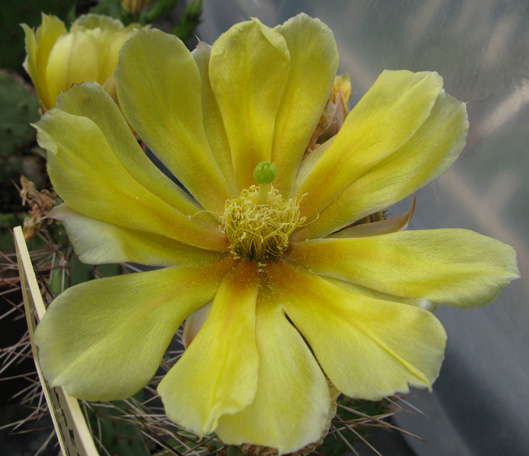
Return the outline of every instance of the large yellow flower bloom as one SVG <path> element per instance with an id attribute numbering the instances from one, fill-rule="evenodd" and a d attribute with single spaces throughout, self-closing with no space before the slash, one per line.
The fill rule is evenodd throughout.
<path id="1" fill-rule="evenodd" d="M 444 92 L 440 75 L 427 72 L 385 71 L 349 114 L 337 135 L 308 154 L 304 154 L 333 89 L 338 59 L 333 33 L 321 22 L 301 14 L 272 30 L 255 20 L 235 25 L 209 48 L 202 44 L 191 54 L 177 38 L 155 30 L 136 32 L 123 48 L 116 73 L 117 93 L 126 121 L 113 101 L 96 83 L 78 85 L 59 98 L 59 107 L 47 113 L 37 125 L 40 144 L 48 150 L 49 171 L 54 187 L 65 203 L 54 213 L 64 224 L 81 259 L 87 263 L 136 262 L 165 268 L 88 282 L 70 289 L 56 299 L 36 332 L 43 371 L 53 385 L 64 385 L 71 395 L 90 400 L 109 400 L 130 397 L 151 379 L 177 329 L 187 317 L 192 342 L 158 387 L 169 418 L 200 435 L 216 432 L 226 444 L 249 442 L 291 452 L 319 439 L 328 419 L 331 401 L 327 379 L 341 392 L 354 398 L 379 399 L 412 386 L 429 388 L 438 375 L 446 342 L 442 325 L 427 308 L 442 304 L 463 308 L 491 303 L 502 287 L 517 276 L 514 250 L 498 241 L 466 230 L 397 231 L 403 224 L 391 221 L 352 226 L 355 222 L 402 199 L 449 168 L 463 148 L 468 127 L 465 106 Z M 256 164 L 270 160 L 277 165 L 277 177 L 261 205 L 253 174 Z M 174 183 L 147 158 L 131 133 L 127 121 L 187 191 Z"/>
<path id="2" fill-rule="evenodd" d="M 134 29 L 140 25 L 132 24 L 125 28 L 121 22 L 105 16 L 92 14 L 82 16 L 73 23 L 71 29 L 67 31 L 64 23 L 56 16 L 42 14 L 42 22 L 36 32 L 25 24 L 21 24 L 25 33 L 27 55 L 23 66 L 31 78 L 44 111 L 55 107 L 56 99 L 59 94 L 68 90 L 74 84 L 86 81 L 94 81 L 100 84 L 116 99 L 113 75 L 118 62 L 118 54 L 121 47 L 131 36 Z"/>

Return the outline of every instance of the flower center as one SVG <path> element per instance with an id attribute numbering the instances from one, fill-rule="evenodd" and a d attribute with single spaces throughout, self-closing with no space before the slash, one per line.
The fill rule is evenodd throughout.
<path id="1" fill-rule="evenodd" d="M 232 254 L 262 262 L 268 258 L 280 256 L 285 252 L 289 244 L 289 237 L 296 228 L 305 222 L 306 218 L 301 217 L 297 201 L 293 199 L 285 200 L 276 188 L 270 185 L 267 191 L 267 198 L 265 203 L 261 203 L 263 199 L 263 189 L 255 185 L 242 191 L 240 197 L 226 201 L 225 211 L 222 220 L 225 232 L 230 242 L 230 250 Z"/>

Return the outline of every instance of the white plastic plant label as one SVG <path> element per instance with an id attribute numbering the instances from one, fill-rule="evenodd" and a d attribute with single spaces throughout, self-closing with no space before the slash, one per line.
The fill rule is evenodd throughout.
<path id="1" fill-rule="evenodd" d="M 77 399 L 71 396 L 61 387 L 50 387 L 44 378 L 42 374 L 38 359 L 38 351 L 34 341 L 34 330 L 46 311 L 38 285 L 27 247 L 24 238 L 21 227 L 15 227 L 14 233 L 22 291 L 34 360 L 38 374 L 58 438 L 62 453 L 66 456 L 99 456 L 79 405 Z"/>

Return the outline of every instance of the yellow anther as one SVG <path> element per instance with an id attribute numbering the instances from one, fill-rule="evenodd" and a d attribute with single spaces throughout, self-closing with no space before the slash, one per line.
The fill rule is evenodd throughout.
<path id="1" fill-rule="evenodd" d="M 293 199 L 288 200 L 284 199 L 277 189 L 271 186 L 268 192 L 268 201 L 264 204 L 259 201 L 260 194 L 258 186 L 251 186 L 248 190 L 243 190 L 238 198 L 227 201 L 223 218 L 224 230 L 230 242 L 230 250 L 234 255 L 252 259 L 260 262 L 268 258 L 275 257 L 282 255 L 288 247 L 290 236 L 294 230 L 305 222 L 305 217 L 301 217 L 297 201 Z"/>

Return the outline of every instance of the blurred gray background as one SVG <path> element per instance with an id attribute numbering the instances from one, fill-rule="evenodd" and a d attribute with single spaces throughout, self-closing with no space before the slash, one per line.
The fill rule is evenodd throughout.
<path id="1" fill-rule="evenodd" d="M 529 271 L 529 200 L 529 6 L 528 1 L 470 0 L 427 0 L 421 1 L 339 0 L 225 0 L 217 2 L 205 0 L 204 21 L 198 35 L 209 44 L 234 23 L 254 16 L 273 27 L 301 11 L 326 22 L 334 32 L 341 58 L 340 71 L 350 72 L 354 95 L 349 104 L 354 105 L 372 84 L 383 69 L 435 70 L 444 76 L 446 92 L 467 103 L 470 125 L 467 146 L 453 168 L 439 179 L 417 192 L 417 207 L 409 229 L 422 229 L 451 227 L 468 228 L 504 241 L 517 249 L 521 278 L 503 291 L 496 302 L 486 307 L 467 310 L 443 308 L 436 313 L 448 332 L 446 357 L 440 377 L 435 384 L 433 392 L 415 391 L 410 401 L 421 409 L 427 416 L 399 414 L 398 424 L 430 442 L 407 439 L 416 454 L 422 456 L 470 455 L 513 456 L 529 454 L 529 427 L 526 420 L 529 410 L 529 309 L 526 277 Z M 410 206 L 404 201 L 391 210 L 394 214 L 402 212 Z"/>

